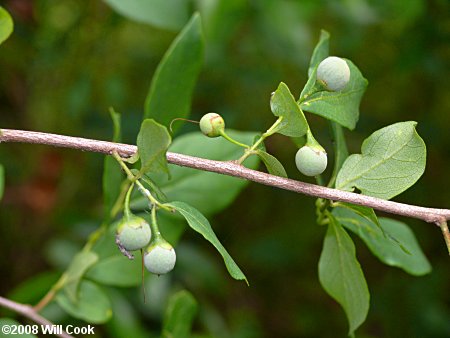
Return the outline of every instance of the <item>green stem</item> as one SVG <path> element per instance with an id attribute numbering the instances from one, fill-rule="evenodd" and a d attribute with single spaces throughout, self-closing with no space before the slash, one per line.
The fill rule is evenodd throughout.
<path id="1" fill-rule="evenodd" d="M 154 207 L 152 207 L 151 212 L 151 221 L 150 225 L 152 232 L 152 241 L 158 240 L 161 239 L 162 235 L 161 234 L 157 223 L 156 212 L 156 208 Z"/>
<path id="2" fill-rule="evenodd" d="M 153 196 L 148 189 L 146 189 L 136 176 L 134 176 L 130 169 L 128 167 L 124 162 L 120 156 L 115 150 L 112 154 L 114 158 L 118 161 L 120 165 L 126 174 L 129 181 L 137 186 L 139 191 L 148 199 L 152 205 L 165 209 L 169 211 L 173 211 L 172 210 L 171 208 L 166 206 L 161 203 L 154 197 Z"/>
<path id="3" fill-rule="evenodd" d="M 176 118 L 172 120 L 169 126 L 169 129 L 171 133 L 173 133 L 172 126 L 175 121 L 185 121 L 198 124 L 200 123 L 197 121 L 192 120 L 183 118 Z"/>
<path id="4" fill-rule="evenodd" d="M 319 150 L 325 151 L 324 149 L 320 144 L 315 138 L 312 133 L 312 132 L 308 125 L 308 129 L 306 133 L 306 145 L 312 148 L 321 149 Z"/>
<path id="5" fill-rule="evenodd" d="M 237 162 L 238 164 L 242 164 L 250 155 L 254 154 L 256 149 L 265 139 L 273 134 L 275 129 L 277 128 L 282 121 L 284 116 L 280 116 L 270 128 L 264 133 L 261 136 L 252 146 L 247 149 L 243 155 L 239 158 Z"/>
<path id="6" fill-rule="evenodd" d="M 124 200 L 129 189 L 130 189 L 130 185 L 129 181 L 125 181 L 122 183 L 121 192 L 116 200 L 108 218 L 102 222 L 101 226 L 90 235 L 87 242 L 82 250 L 85 252 L 89 252 L 96 242 L 103 236 L 106 231 L 111 220 L 115 218 L 122 209 L 124 205 Z"/>
<path id="7" fill-rule="evenodd" d="M 51 288 L 47 294 L 33 307 L 34 311 L 39 312 L 50 302 L 52 301 L 58 291 L 64 286 L 67 279 L 67 277 L 66 273 L 63 273 L 59 279 Z"/>
<path id="8" fill-rule="evenodd" d="M 147 191 L 150 196 L 153 197 L 140 183 L 131 172 L 127 166 L 116 152 L 114 152 L 113 156 L 119 163 L 127 175 L 128 181 L 126 181 L 122 184 L 121 191 L 110 213 L 109 218 L 102 223 L 101 226 L 90 235 L 87 242 L 81 251 L 87 252 L 91 250 L 94 245 L 106 232 L 110 220 L 114 219 L 121 210 L 123 204 L 125 207 L 125 214 L 130 211 L 129 208 L 129 201 L 131 192 L 135 182 L 137 186 L 141 185 L 143 189 Z M 64 272 L 56 283 L 51 288 L 47 294 L 40 300 L 34 308 L 37 313 L 44 308 L 47 304 L 53 300 L 59 290 L 65 286 L 67 281 L 67 274 Z M 157 200 L 153 198 L 157 205 L 161 205 Z M 164 206 L 164 209 L 172 210 L 170 207 Z M 128 198 L 128 201 L 123 200 Z"/>
<path id="9" fill-rule="evenodd" d="M 118 213 L 122 210 L 124 204 L 124 200 L 127 192 L 131 183 L 127 180 L 124 180 L 122 183 L 121 190 L 119 195 L 110 212 L 109 219 L 107 220 L 111 220 L 115 218 Z"/>
<path id="10" fill-rule="evenodd" d="M 338 173 L 340 170 L 344 162 L 349 155 L 346 143 L 344 132 L 341 126 L 335 122 L 330 121 L 332 131 L 334 147 L 335 160 L 333 171 L 329 182 L 327 187 L 334 187 Z"/>
<path id="11" fill-rule="evenodd" d="M 249 146 L 240 142 L 237 141 L 232 138 L 223 130 L 220 133 L 221 136 L 225 139 L 232 143 L 241 147 L 248 148 L 249 148 Z"/>
<path id="12" fill-rule="evenodd" d="M 124 215 L 128 220 L 131 216 L 130 206 L 130 198 L 132 191 L 134 187 L 134 183 L 132 183 L 129 188 L 126 195 L 124 205 Z"/>
<path id="13" fill-rule="evenodd" d="M 316 220 L 317 224 L 321 225 L 325 225 L 329 223 L 328 214 L 329 213 L 328 209 L 330 205 L 330 201 L 320 198 L 316 200 L 316 214 L 317 218 Z"/>
<path id="14" fill-rule="evenodd" d="M 308 97 L 317 92 L 324 91 L 325 89 L 317 80 L 312 87 L 298 100 L 298 103 L 299 105 L 307 99 Z"/>
<path id="15" fill-rule="evenodd" d="M 124 171 L 126 174 L 128 179 L 132 184 L 135 180 L 136 182 L 136 177 L 133 175 L 131 171 L 120 156 L 116 151 L 113 151 L 112 155 L 117 161 Z"/>

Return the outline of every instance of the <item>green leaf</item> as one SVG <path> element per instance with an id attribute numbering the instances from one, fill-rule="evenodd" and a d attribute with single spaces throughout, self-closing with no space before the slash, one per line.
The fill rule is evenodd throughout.
<path id="1" fill-rule="evenodd" d="M 0 200 L 2 199 L 4 191 L 4 168 L 0 163 Z"/>
<path id="2" fill-rule="evenodd" d="M 257 145 L 256 150 L 259 150 L 266 151 L 266 148 L 264 142 L 265 141 L 261 142 Z M 259 134 L 255 135 L 251 144 L 253 145 L 257 142 L 258 142 L 262 135 L 261 133 L 257 133 Z"/>
<path id="3" fill-rule="evenodd" d="M 123 175 L 120 166 L 116 160 L 111 156 L 106 156 L 104 160 L 103 176 L 102 180 L 103 188 L 104 210 L 105 215 L 105 219 L 108 219 L 111 211 L 120 193 L 121 187 L 121 183 L 123 179 Z"/>
<path id="4" fill-rule="evenodd" d="M 147 119 L 142 122 L 140 131 L 137 138 L 137 142 L 138 152 L 141 159 L 141 173 L 154 172 L 164 172 L 168 174 L 169 172 L 167 165 L 166 153 L 171 141 L 171 137 L 166 127 L 158 123 L 152 119 Z"/>
<path id="5" fill-rule="evenodd" d="M 283 166 L 278 160 L 277 158 L 266 152 L 258 149 L 256 153 L 261 159 L 264 163 L 267 169 L 270 174 L 278 176 L 287 178 L 288 177 L 286 172 Z"/>
<path id="6" fill-rule="evenodd" d="M 160 231 L 164 234 L 164 238 L 175 247 L 180 240 L 182 235 L 186 229 L 186 223 L 184 219 L 177 214 L 167 213 L 160 213 L 158 216 L 158 222 Z M 148 223 L 152 220 L 148 218 L 148 212 L 146 216 L 139 214 L 140 216 L 148 219 Z"/>
<path id="7" fill-rule="evenodd" d="M 167 127 L 174 118 L 187 118 L 190 113 L 191 98 L 202 63 L 204 47 L 204 43 L 202 33 L 200 15 L 194 14 L 192 18 L 182 31 L 174 41 L 164 56 L 157 68 L 152 80 L 150 88 L 145 103 L 145 111 L 144 118 L 153 118 Z M 174 132 L 180 124 L 173 124 Z"/>
<path id="8" fill-rule="evenodd" d="M 120 113 L 118 113 L 112 108 L 110 108 L 109 111 L 111 119 L 113 123 L 113 142 L 121 142 L 121 117 Z"/>
<path id="9" fill-rule="evenodd" d="M 415 129 L 417 122 L 409 121 L 394 124 L 381 129 L 375 132 L 364 141 L 361 150 L 361 154 L 355 154 L 348 157 L 337 176 L 336 185 L 337 189 L 352 191 L 356 186 L 363 194 L 385 199 L 389 199 L 403 192 L 415 183 L 424 172 L 426 163 L 426 145 Z"/>
<path id="10" fill-rule="evenodd" d="M 108 297 L 100 286 L 93 282 L 84 279 L 80 284 L 79 297 L 78 301 L 74 302 L 63 293 L 58 293 L 56 297 L 57 302 L 67 313 L 76 318 L 81 319 L 89 323 L 93 323 L 98 324 L 107 322 L 112 317 L 112 311 L 110 301 Z"/>
<path id="11" fill-rule="evenodd" d="M 308 80 L 300 95 L 298 103 L 300 104 L 309 96 L 315 92 L 322 90 L 322 86 L 316 86 L 316 76 L 317 68 L 320 62 L 326 58 L 329 54 L 329 42 L 330 36 L 327 31 L 321 30 L 321 34 L 318 42 L 314 50 L 311 58 L 309 67 L 308 72 Z"/>
<path id="12" fill-rule="evenodd" d="M 279 86 L 271 98 L 270 105 L 273 114 L 278 117 L 283 117 L 282 122 L 274 129 L 273 133 L 277 132 L 284 135 L 294 137 L 300 137 L 306 134 L 308 128 L 308 124 L 304 115 L 288 88 L 282 81 Z"/>
<path id="13" fill-rule="evenodd" d="M 199 170 L 172 165 L 169 165 L 171 176 L 169 181 L 165 175 L 152 175 L 152 179 L 161 189 L 167 197 L 168 200 L 182 200 L 186 201 L 206 215 L 210 215 L 218 212 L 222 210 L 232 203 L 241 190 L 248 184 L 248 181 L 237 178 Z M 237 160 L 242 154 L 242 149 L 221 138 L 210 139 L 199 132 L 193 132 L 177 137 L 171 146 L 170 151 L 178 153 L 221 161 Z M 255 132 L 238 132 L 231 130 L 226 131 L 233 138 L 243 143 L 250 144 L 255 136 Z M 143 197 L 140 197 L 132 203 L 132 208 L 143 209 L 148 208 L 148 200 Z M 252 156 L 245 162 L 247 167 L 254 169 L 258 167 L 259 160 L 257 156 Z"/>
<path id="14" fill-rule="evenodd" d="M 85 275 L 85 277 L 101 284 L 122 287 L 130 287 L 139 285 L 141 281 L 141 260 L 137 258 L 133 260 L 129 260 L 122 255 L 117 254 L 106 258 L 100 261 L 89 269 Z"/>
<path id="15" fill-rule="evenodd" d="M 31 304 L 39 302 L 48 292 L 52 285 L 56 283 L 61 276 L 60 272 L 56 271 L 46 271 L 34 275 L 18 285 L 12 290 L 7 294 L 7 298 L 20 303 Z"/>
<path id="16" fill-rule="evenodd" d="M 17 332 L 21 332 L 23 331 L 18 331 L 14 334 L 10 334 L 7 332 L 14 332 L 10 330 L 14 327 L 16 329 L 20 326 L 21 326 L 25 329 L 31 329 L 31 325 L 26 326 L 15 320 L 15 319 L 3 317 L 4 318 L 0 318 L 0 338 L 20 337 L 21 338 L 38 338 L 38 336 L 33 334 L 31 334 L 21 333 L 20 336 Z M 38 332 L 42 332 L 41 331 L 39 326 Z M 3 328 L 4 326 L 8 326 L 8 328 Z M 33 324 L 36 325 L 38 324 Z"/>
<path id="17" fill-rule="evenodd" d="M 359 118 L 359 105 L 368 83 L 359 70 L 351 61 L 346 59 L 346 61 L 349 66 L 351 73 L 349 84 L 347 86 L 343 91 L 332 92 L 328 91 L 319 91 L 301 99 L 300 107 L 305 111 L 316 114 L 323 117 L 336 122 L 350 129 L 354 129 Z M 303 91 L 301 96 L 305 96 L 306 86 L 304 91 Z M 315 81 L 315 71 L 314 69 L 312 76 L 314 76 L 314 83 Z M 307 84 L 311 85 L 309 80 Z"/>
<path id="18" fill-rule="evenodd" d="M 344 132 L 341 126 L 333 121 L 330 121 L 331 129 L 332 127 L 334 148 L 335 153 L 334 166 L 332 176 L 328 185 L 330 187 L 334 186 L 337 176 L 343 164 L 349 155 L 348 150 L 346 143 Z"/>
<path id="19" fill-rule="evenodd" d="M 164 316 L 162 336 L 167 338 L 176 337 L 189 337 L 191 332 L 192 324 L 198 310 L 198 304 L 192 294 L 185 290 L 181 290 L 171 296 Z"/>
<path id="20" fill-rule="evenodd" d="M 119 165 L 115 159 L 111 156 L 106 156 L 104 160 L 104 165 L 102 182 L 103 186 L 103 195 L 105 211 L 105 219 L 108 219 L 109 214 L 115 203 L 120 193 L 121 187 L 121 183 L 123 179 L 123 175 Z M 111 107 L 110 111 L 110 115 L 113 122 L 113 142 L 121 142 L 121 117 L 119 113 L 116 113 Z"/>
<path id="21" fill-rule="evenodd" d="M 157 337 L 156 335 L 152 335 L 146 330 L 144 322 L 140 320 L 139 312 L 143 309 L 134 305 L 136 304 L 130 301 L 129 294 L 125 293 L 113 288 L 108 288 L 108 295 L 111 301 L 113 315 L 106 325 L 106 329 L 105 336 L 111 338 L 121 338 L 125 337 L 136 338 L 144 338 Z"/>
<path id="22" fill-rule="evenodd" d="M 71 262 L 64 275 L 65 277 L 65 281 L 64 290 L 66 294 L 72 302 L 77 302 L 79 294 L 78 291 L 79 284 L 81 279 L 87 270 L 98 261 L 98 256 L 94 252 L 88 251 L 81 251 L 73 258 Z"/>
<path id="23" fill-rule="evenodd" d="M 421 249 L 413 233 L 406 224 L 387 218 L 379 218 L 379 226 L 371 220 L 358 214 L 351 210 L 337 207 L 333 210 L 333 214 L 338 220 L 342 224 L 361 238 L 374 255 L 387 265 L 398 267 L 410 274 L 420 276 L 431 272 L 431 266 Z M 407 252 L 401 247 L 402 245 L 407 251 Z M 383 233 L 383 228 L 386 235 Z"/>
<path id="24" fill-rule="evenodd" d="M 153 181 L 148 175 L 144 175 L 140 178 L 155 196 L 158 200 L 159 201 L 163 203 L 168 201 L 168 199 L 167 197 L 161 189 Z"/>
<path id="25" fill-rule="evenodd" d="M 215 247 L 223 257 L 226 266 L 231 276 L 235 279 L 240 280 L 244 280 L 248 283 L 246 277 L 220 242 L 214 232 L 209 222 L 199 211 L 188 204 L 180 201 L 165 204 L 175 209 L 184 216 L 186 220 L 191 228 L 199 233 Z"/>
<path id="26" fill-rule="evenodd" d="M 383 231 L 376 215 L 373 209 L 371 208 L 366 207 L 358 205 L 342 202 L 337 202 L 333 204 L 333 207 L 338 208 L 342 208 L 350 210 L 354 213 L 358 215 L 367 221 L 371 223 Z"/>
<path id="27" fill-rule="evenodd" d="M 365 278 L 355 255 L 355 247 L 350 237 L 335 218 L 331 215 L 328 216 L 330 221 L 325 238 L 323 248 L 319 262 L 319 279 L 321 284 L 328 294 L 338 302 L 343 308 L 347 316 L 349 323 L 349 335 L 353 335 L 354 331 L 363 323 L 367 315 L 369 308 L 369 300 L 370 296 Z"/>
<path id="28" fill-rule="evenodd" d="M 172 30 L 178 30 L 185 24 L 188 19 L 189 11 L 189 2 L 182 0 L 129 0 L 125 1 L 121 0 L 103 0 L 108 4 L 116 11 L 126 17 L 132 20 L 155 26 L 160 28 Z"/>
<path id="29" fill-rule="evenodd" d="M 0 6 L 0 44 L 4 42 L 11 34 L 13 31 L 13 21 L 10 15 L 4 8 Z"/>
<path id="30" fill-rule="evenodd" d="M 116 237 L 116 233 L 118 225 L 119 225 L 120 219 L 110 224 L 106 231 L 95 243 L 92 249 L 98 256 L 100 262 L 101 261 L 110 257 L 118 254 L 119 250 L 115 242 Z"/>
<path id="31" fill-rule="evenodd" d="M 330 35 L 327 31 L 323 30 L 321 30 L 321 34 L 318 42 L 314 50 L 311 58 L 309 67 L 308 72 L 308 77 L 311 77 L 313 70 L 317 67 L 320 62 L 329 56 L 329 45 Z M 314 77 L 314 81 L 315 83 L 315 79 Z"/>

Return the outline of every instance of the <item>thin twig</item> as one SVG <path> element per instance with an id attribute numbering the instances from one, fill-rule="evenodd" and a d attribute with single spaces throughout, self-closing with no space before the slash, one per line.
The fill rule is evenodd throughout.
<path id="1" fill-rule="evenodd" d="M 439 225 L 450 219 L 450 209 L 429 208 L 395 202 L 345 191 L 338 190 L 294 180 L 280 177 L 249 169 L 232 161 L 222 162 L 175 153 L 167 152 L 167 162 L 177 165 L 236 177 L 256 182 L 262 184 L 311 196 L 336 201 L 346 202 L 373 208 L 385 212 L 419 219 Z M 131 145 L 52 134 L 18 130 L 0 129 L 0 142 L 17 142 L 48 145 L 70 148 L 86 151 L 102 153 L 110 155 L 115 151 L 122 157 L 129 157 L 136 153 L 138 147 Z"/>
<path id="2" fill-rule="evenodd" d="M 10 300 L 2 297 L 0 297 L 0 306 L 7 308 L 11 310 L 28 318 L 36 323 L 47 326 L 51 326 L 56 325 L 51 322 L 37 313 L 32 306 L 19 303 Z M 56 336 L 63 338 L 74 338 L 73 336 L 66 333 L 62 333 L 58 334 L 55 333 Z"/>
<path id="3" fill-rule="evenodd" d="M 440 224 L 440 225 L 442 232 L 449 254 L 450 256 L 450 232 L 446 221 L 445 221 Z"/>

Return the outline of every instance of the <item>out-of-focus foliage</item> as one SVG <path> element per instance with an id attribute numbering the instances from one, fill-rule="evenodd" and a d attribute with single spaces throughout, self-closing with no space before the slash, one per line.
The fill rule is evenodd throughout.
<path id="1" fill-rule="evenodd" d="M 4 41 L 9 37 L 13 30 L 13 23 L 12 19 L 10 15 L 5 9 L 0 6 L 0 44 Z"/>
<path id="2" fill-rule="evenodd" d="M 362 102 L 359 121 L 353 133 L 347 133 L 350 153 L 359 153 L 362 140 L 379 128 L 398 121 L 419 121 L 418 129 L 427 144 L 427 169 L 418 183 L 395 200 L 421 205 L 447 207 L 450 200 L 450 181 L 446 178 L 450 168 L 448 127 L 450 123 L 449 74 L 448 64 L 449 4 L 445 1 L 292 1 L 196 0 L 189 3 L 189 14 L 172 18 L 180 29 L 195 9 L 201 13 L 205 34 L 205 59 L 192 99 L 192 118 L 198 118 L 208 111 L 221 112 L 230 128 L 264 131 L 273 121 L 269 103 L 270 95 L 283 80 L 296 98 L 307 79 L 309 58 L 322 28 L 332 33 L 331 54 L 354 60 L 370 83 Z M 347 328 L 345 318 L 339 306 L 328 297 L 318 284 L 317 267 L 325 229 L 315 224 L 313 199 L 252 184 L 232 204 L 213 219 L 214 231 L 248 277 L 250 287 L 228 278 L 219 255 L 194 233 L 186 233 L 177 246 L 178 263 L 170 277 L 146 277 L 147 303 L 143 304 L 139 289 L 103 290 L 110 297 L 113 316 L 107 324 L 99 326 L 98 336 L 123 337 L 123 333 L 139 338 L 160 332 L 166 304 L 171 294 L 180 286 L 188 289 L 199 302 L 199 313 L 194 322 L 194 331 L 212 337 L 345 336 Z M 111 105 L 122 114 L 123 142 L 135 143 L 151 78 L 159 62 L 179 31 L 135 22 L 113 11 L 105 2 L 66 0 L 9 0 L 2 3 L 14 19 L 14 33 L 0 47 L 0 127 L 35 130 L 110 140 L 112 131 L 108 109 Z M 102 218 L 101 178 L 103 159 L 100 155 L 29 145 L 1 144 L 0 161 L 5 168 L 6 178 L 0 216 L 2 259 L 0 263 L 0 293 L 23 302 L 36 303 L 55 280 L 55 275 L 47 271 L 64 268 Z M 446 251 L 437 228 L 418 221 L 408 220 L 433 267 L 431 275 L 419 278 L 380 264 L 356 239 L 358 257 L 371 290 L 371 307 L 367 320 L 356 333 L 364 337 L 397 336 L 442 337 L 450 335 L 448 280 L 450 276 Z M 290 177 L 303 179 L 296 171 L 293 158 L 297 147 L 285 138 L 274 136 L 268 140 L 269 152 L 278 156 Z M 328 130 L 323 119 L 310 114 L 308 118 L 320 143 L 332 154 Z M 59 323 L 68 321 L 56 303 L 52 303 L 42 314 Z M 196 126 L 185 124 L 179 130 L 180 134 L 193 130 Z M 168 219 L 167 224 L 177 224 L 178 220 Z"/>

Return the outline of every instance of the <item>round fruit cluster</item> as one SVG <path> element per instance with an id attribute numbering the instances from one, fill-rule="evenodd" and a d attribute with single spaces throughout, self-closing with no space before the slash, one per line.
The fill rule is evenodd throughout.
<path id="1" fill-rule="evenodd" d="M 142 249 L 146 247 L 144 254 L 144 264 L 147 270 L 155 274 L 159 275 L 168 273 L 174 268 L 176 260 L 176 254 L 174 248 L 160 236 L 152 236 L 152 232 L 150 226 L 146 220 L 140 217 L 130 214 L 132 215 L 125 215 L 120 222 L 117 229 L 117 237 L 120 244 L 126 251 L 133 251 Z"/>

